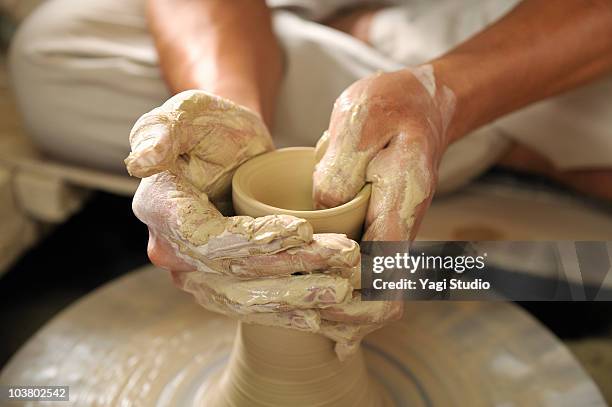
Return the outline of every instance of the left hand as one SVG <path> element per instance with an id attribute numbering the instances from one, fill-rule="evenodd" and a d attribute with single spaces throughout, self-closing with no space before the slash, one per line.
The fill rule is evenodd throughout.
<path id="1" fill-rule="evenodd" d="M 366 229 L 363 240 L 413 240 L 420 222 L 428 208 L 435 190 L 438 166 L 448 143 L 446 130 L 454 111 L 455 98 L 451 90 L 436 82 L 431 66 L 425 66 L 388 73 L 378 73 L 358 81 L 345 90 L 336 102 L 332 114 L 329 129 L 317 145 L 318 150 L 326 149 L 314 173 L 314 196 L 316 205 L 320 208 L 334 207 L 351 200 L 367 181 L 372 183 L 372 192 L 365 225 Z"/>

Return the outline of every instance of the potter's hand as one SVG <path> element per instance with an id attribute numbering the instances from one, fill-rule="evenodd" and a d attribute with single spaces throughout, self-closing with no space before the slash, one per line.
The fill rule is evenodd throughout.
<path id="1" fill-rule="evenodd" d="M 128 171 L 131 175 L 143 178 L 169 171 L 213 201 L 228 202 L 230 193 L 231 178 L 235 169 L 250 158 L 274 148 L 272 141 L 266 127 L 256 114 L 226 99 L 201 91 L 192 90 L 179 93 L 167 101 L 161 106 L 141 116 L 135 124 L 130 135 L 130 142 L 132 151 L 125 161 Z"/>
<path id="2" fill-rule="evenodd" d="M 193 295 L 199 304 L 212 311 L 222 313 L 249 323 L 281 327 L 322 334 L 336 342 L 335 350 L 341 361 L 356 351 L 361 340 L 365 335 L 383 326 L 386 322 L 398 319 L 402 311 L 401 303 L 385 302 L 361 302 L 361 295 L 357 289 L 360 285 L 360 255 L 357 243 L 339 234 L 313 234 L 311 242 L 276 253 L 224 259 L 237 270 L 217 274 L 173 271 L 172 274 L 176 285 Z"/>
<path id="3" fill-rule="evenodd" d="M 362 306 L 354 289 L 359 286 L 359 249 L 357 244 L 344 236 L 332 234 L 313 235 L 311 226 L 307 221 L 289 216 L 270 216 L 254 219 L 246 216 L 224 217 L 211 202 L 228 201 L 233 170 L 248 158 L 273 148 L 268 132 L 255 114 L 224 99 L 200 91 L 189 91 L 177 95 L 136 122 L 130 137 L 132 152 L 126 161 L 130 173 L 143 178 L 135 195 L 133 205 L 134 213 L 150 228 L 149 255 L 153 263 L 171 270 L 176 285 L 192 294 L 200 304 L 211 310 L 239 318 L 245 321 L 322 333 L 338 342 L 338 354 L 343 356 L 352 351 L 363 335 L 398 314 L 393 306 L 383 303 L 368 307 Z"/>
<path id="4" fill-rule="evenodd" d="M 379 73 L 358 81 L 345 90 L 335 103 L 329 129 L 318 144 L 317 150 L 327 149 L 317 167 L 314 176 L 314 197 L 319 208 L 336 206 L 351 200 L 366 182 L 371 182 L 373 187 L 366 222 L 365 240 L 413 240 L 421 219 L 429 205 L 434 191 L 437 178 L 437 168 L 447 143 L 445 135 L 446 127 L 454 110 L 454 96 L 448 88 L 437 84 L 430 66 L 426 66 L 389 73 Z"/>

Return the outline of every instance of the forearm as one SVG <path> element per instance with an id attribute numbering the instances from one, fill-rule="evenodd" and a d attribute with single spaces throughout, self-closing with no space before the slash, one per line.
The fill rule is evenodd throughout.
<path id="1" fill-rule="evenodd" d="M 526 0 L 499 21 L 441 57 L 432 62 L 437 80 L 448 87 L 455 93 L 457 101 L 455 110 L 448 132 L 449 141 L 454 141 L 470 131 L 495 119 L 529 104 L 565 91 L 612 72 L 612 1 L 606 0 L 595 1 L 575 0 L 554 1 L 546 0 Z"/>
<path id="2" fill-rule="evenodd" d="M 270 13 L 264 0 L 148 0 L 148 20 L 159 56 L 159 61 L 163 77 L 172 93 L 190 89 L 202 89 L 234 101 L 259 113 L 269 125 L 272 118 L 276 97 L 282 74 L 282 54 L 272 29 Z"/>

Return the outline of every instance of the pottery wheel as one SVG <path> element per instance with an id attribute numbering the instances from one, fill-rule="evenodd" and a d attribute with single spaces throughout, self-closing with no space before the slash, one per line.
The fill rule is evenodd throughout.
<path id="1" fill-rule="evenodd" d="M 70 403 L 50 405 L 100 406 L 191 406 L 209 379 L 220 372 L 228 358 L 237 324 L 228 318 L 205 311 L 172 285 L 166 273 L 151 266 L 110 283 L 79 301 L 57 316 L 37 333 L 11 360 L 0 375 L 0 384 L 70 385 Z M 593 382 L 563 344 L 534 319 L 513 304 L 504 303 L 408 302 L 404 319 L 368 336 L 363 346 L 370 374 L 386 389 L 398 406 L 504 406 L 606 406 L 605 402 Z"/>

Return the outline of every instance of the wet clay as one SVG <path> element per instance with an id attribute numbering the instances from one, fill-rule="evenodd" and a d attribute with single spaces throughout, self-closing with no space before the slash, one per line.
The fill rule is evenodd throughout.
<path id="1" fill-rule="evenodd" d="M 228 365 L 216 381 L 209 386 L 204 398 L 206 405 L 223 406 L 361 406 L 368 407 L 392 405 L 389 398 L 368 374 L 361 350 L 352 350 L 351 355 L 341 361 L 334 349 L 334 341 L 322 335 L 290 329 L 260 325 L 255 321 L 242 319 Z M 259 216 L 283 214 L 304 218 L 313 225 L 314 232 L 327 232 L 346 233 L 358 239 L 368 202 L 369 190 L 365 190 L 353 201 L 341 207 L 316 212 L 312 203 L 312 175 L 315 163 L 315 151 L 311 148 L 290 148 L 266 154 L 251 160 L 238 169 L 233 181 L 234 206 L 238 215 Z M 258 306 L 258 298 L 253 296 L 254 288 L 242 291 L 239 284 L 266 285 L 272 284 L 263 278 L 228 286 L 226 280 L 220 279 L 219 284 L 229 290 L 227 297 L 243 295 L 251 299 L 251 305 Z M 347 279 L 338 277 L 339 284 L 333 290 L 335 296 L 350 296 L 352 286 Z M 307 280 L 319 278 L 317 274 L 288 277 L 288 282 L 303 279 L 306 286 L 318 286 Z M 290 303 L 300 309 L 299 300 L 295 297 Z M 274 302 L 285 301 L 287 295 L 280 295 Z M 269 299 L 265 299 L 265 303 L 259 305 L 265 307 Z M 282 283 L 277 291 L 283 292 Z M 276 290 L 262 289 L 267 292 Z M 280 284 L 278 280 L 271 283 Z"/>
<path id="2" fill-rule="evenodd" d="M 344 362 L 340 362 L 334 351 L 332 341 L 319 335 L 281 328 L 242 323 L 239 327 L 228 365 L 221 375 L 217 378 L 203 398 L 204 405 L 223 406 L 392 406 L 391 401 L 381 389 L 369 376 L 360 350 Z"/>
<path id="3" fill-rule="evenodd" d="M 312 176 L 316 162 L 315 149 L 307 147 L 295 147 L 282 149 L 253 158 L 238 169 L 232 181 L 233 203 L 238 214 L 256 217 L 274 214 L 290 215 L 307 220 L 313 227 L 315 233 L 344 233 L 351 239 L 360 240 L 371 191 L 370 184 L 364 186 L 354 199 L 342 205 L 328 209 L 315 210 L 312 195 Z M 320 154 L 319 148 L 316 154 Z"/>

